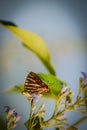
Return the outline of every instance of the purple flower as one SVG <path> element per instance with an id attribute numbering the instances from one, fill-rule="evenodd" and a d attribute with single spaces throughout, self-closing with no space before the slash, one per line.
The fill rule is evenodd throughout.
<path id="1" fill-rule="evenodd" d="M 67 87 L 65 86 L 63 82 L 59 82 L 59 83 L 62 87 L 61 92 L 61 94 L 63 94 L 67 92 Z"/>
<path id="2" fill-rule="evenodd" d="M 38 101 L 39 97 L 41 97 L 43 95 L 39 93 L 39 94 L 32 93 L 30 94 L 27 92 L 23 92 L 23 95 L 27 97 L 28 101 L 29 100 L 33 99 L 33 101 Z"/>
<path id="3" fill-rule="evenodd" d="M 68 88 L 68 87 L 63 86 L 61 90 L 61 93 L 64 94 L 67 92 Z"/>
<path id="4" fill-rule="evenodd" d="M 16 108 L 13 108 L 13 109 L 8 106 L 4 106 L 5 109 L 6 107 L 6 112 L 10 111 L 11 113 L 12 115 L 13 113 L 14 112 Z"/>
<path id="5" fill-rule="evenodd" d="M 13 109 L 8 106 L 4 106 L 4 107 L 6 110 L 6 117 L 7 119 L 14 113 L 15 109 L 14 107 Z"/>
<path id="6" fill-rule="evenodd" d="M 18 122 L 21 118 L 21 116 L 16 112 L 13 113 L 13 114 L 15 118 L 15 122 Z"/>
<path id="7" fill-rule="evenodd" d="M 35 94 L 30 94 L 32 98 L 34 101 L 38 101 L 38 96 Z"/>
<path id="8" fill-rule="evenodd" d="M 4 107 L 6 110 L 6 121 L 7 119 L 6 123 L 8 123 L 6 125 L 8 129 L 12 129 L 16 127 L 17 123 L 20 119 L 22 117 L 14 110 L 17 108 L 11 108 L 8 106 L 4 106 Z"/>
<path id="9" fill-rule="evenodd" d="M 83 81 L 85 86 L 87 83 L 87 73 L 83 72 L 81 72 L 83 76 Z"/>
<path id="10" fill-rule="evenodd" d="M 34 93 L 30 94 L 31 98 L 35 101 L 38 101 L 39 97 L 43 96 L 40 94 L 32 94 Z"/>

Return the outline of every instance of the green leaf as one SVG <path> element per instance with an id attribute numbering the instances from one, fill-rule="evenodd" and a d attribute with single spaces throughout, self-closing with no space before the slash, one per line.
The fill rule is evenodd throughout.
<path id="1" fill-rule="evenodd" d="M 7 21 L 0 20 L 0 24 L 7 28 L 9 30 L 17 36 L 22 42 L 25 47 L 35 53 L 45 66 L 48 70 L 50 73 L 55 75 L 55 71 L 50 59 L 50 56 L 47 48 L 44 42 L 39 36 L 34 33 L 23 29 L 18 27 L 18 26 L 11 22 Z"/>
<path id="2" fill-rule="evenodd" d="M 51 74 L 49 74 L 39 73 L 38 75 L 43 82 L 47 84 L 49 88 L 49 92 L 48 93 L 44 93 L 44 96 L 47 97 L 52 97 L 56 98 L 56 95 L 57 97 L 60 92 L 62 87 L 62 85 L 60 83 L 61 81 L 64 85 L 65 86 L 67 86 L 67 83 L 64 81 Z"/>
<path id="3" fill-rule="evenodd" d="M 0 115 L 0 130 L 7 130 L 5 121 L 4 120 Z"/>
<path id="4" fill-rule="evenodd" d="M 22 84 L 20 85 L 16 85 L 12 87 L 9 87 L 3 90 L 3 93 L 21 93 L 24 89 L 24 85 Z"/>

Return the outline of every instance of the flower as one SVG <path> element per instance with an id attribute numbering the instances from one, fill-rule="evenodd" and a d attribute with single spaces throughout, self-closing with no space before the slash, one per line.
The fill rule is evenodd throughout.
<path id="1" fill-rule="evenodd" d="M 62 87 L 61 92 L 62 93 L 66 93 L 67 89 L 66 87 Z"/>
<path id="2" fill-rule="evenodd" d="M 87 73 L 83 72 L 81 72 L 83 76 L 83 79 L 81 76 L 80 81 L 80 85 L 84 91 L 85 90 L 87 89 Z"/>
<path id="3" fill-rule="evenodd" d="M 7 129 L 12 129 L 16 127 L 17 123 L 20 119 L 22 117 L 14 110 L 17 108 L 12 108 L 8 106 L 4 106 L 5 109 L 6 107 L 6 121 L 7 125 L 6 123 Z"/>
<path id="4" fill-rule="evenodd" d="M 13 114 L 16 108 L 13 108 L 13 109 L 8 106 L 4 106 L 5 109 L 6 107 L 6 112 L 10 112 L 10 114 Z"/>
<path id="5" fill-rule="evenodd" d="M 87 83 L 87 73 L 83 72 L 81 72 L 83 76 L 83 81 L 85 86 Z"/>
<path id="6" fill-rule="evenodd" d="M 16 112 L 13 113 L 13 114 L 15 118 L 15 122 L 18 122 L 21 118 L 21 116 Z"/>
<path id="7" fill-rule="evenodd" d="M 5 109 L 6 107 L 6 117 L 7 119 L 11 117 L 10 116 L 14 113 L 15 109 L 14 107 L 13 109 L 8 106 L 4 106 Z"/>
<path id="8" fill-rule="evenodd" d="M 41 98 L 42 94 L 37 94 L 33 93 L 29 94 L 28 92 L 23 92 L 23 95 L 27 97 L 28 100 L 31 100 L 32 99 L 37 102 L 39 98 L 40 96 Z"/>
<path id="9" fill-rule="evenodd" d="M 63 94 L 67 93 L 68 87 L 66 87 L 63 85 L 62 84 L 61 94 Z"/>
<path id="10" fill-rule="evenodd" d="M 38 96 L 35 94 L 31 94 L 31 96 L 34 101 L 38 101 Z"/>
<path id="11" fill-rule="evenodd" d="M 39 97 L 43 96 L 41 95 L 43 94 L 31 94 L 32 99 L 37 102 L 39 99 Z"/>
<path id="12" fill-rule="evenodd" d="M 62 86 L 61 93 L 65 93 L 67 91 L 67 87 L 65 86 L 63 82 L 60 82 L 58 83 Z"/>

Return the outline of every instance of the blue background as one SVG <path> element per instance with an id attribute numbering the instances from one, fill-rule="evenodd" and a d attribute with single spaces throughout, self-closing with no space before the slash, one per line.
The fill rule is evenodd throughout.
<path id="1" fill-rule="evenodd" d="M 53 63 L 58 77 L 68 82 L 69 86 L 70 87 L 71 87 L 75 94 L 74 93 L 74 98 L 76 97 L 78 90 L 79 82 L 79 78 L 81 75 L 81 71 L 87 72 L 87 1 L 85 0 L 36 0 L 38 1 L 32 0 L 16 0 L 14 1 L 10 0 L 4 1 L 6 0 L 0 0 L 0 19 L 12 21 L 18 25 L 22 28 L 26 29 L 35 33 L 41 36 L 45 42 L 48 48 L 51 55 L 51 59 Z M 29 71 L 40 72 L 48 73 L 44 66 L 43 65 L 39 60 L 33 53 L 22 46 L 20 40 L 14 35 L 9 31 L 4 28 L 5 27 L 0 26 L 0 51 L 1 65 L 0 74 L 1 72 L 0 81 L 0 91 L 10 86 L 25 82 L 26 75 L 27 75 Z M 10 94 L 11 95 L 5 94 L 7 95 L 0 94 L 0 112 L 4 117 L 4 113 L 3 106 L 8 105 L 12 107 L 16 106 L 17 111 L 21 114 L 22 114 L 22 118 L 19 124 L 16 128 L 16 130 L 20 129 L 22 130 L 27 129 L 23 126 L 23 122 L 28 119 L 29 105 L 28 101 L 22 95 Z M 45 119 L 48 119 L 52 114 L 54 107 L 54 101 L 50 100 L 49 101 L 41 99 L 36 105 L 38 106 L 43 103 L 45 103 L 46 114 L 44 116 Z M 78 114 L 66 113 L 66 115 L 68 118 L 69 123 L 72 123 L 76 121 L 82 115 Z M 87 128 L 87 121 L 78 126 L 79 130 L 86 130 Z M 53 128 L 50 128 L 50 130 L 53 130 Z"/>

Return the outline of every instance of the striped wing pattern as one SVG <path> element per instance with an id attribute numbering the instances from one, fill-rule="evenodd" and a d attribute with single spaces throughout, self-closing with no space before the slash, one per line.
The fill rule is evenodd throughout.
<path id="1" fill-rule="evenodd" d="M 27 77 L 25 81 L 24 88 L 24 92 L 28 92 L 30 94 L 40 94 L 44 92 L 47 92 L 48 90 L 48 86 L 43 82 L 41 80 L 37 74 L 33 72 L 30 72 Z"/>

